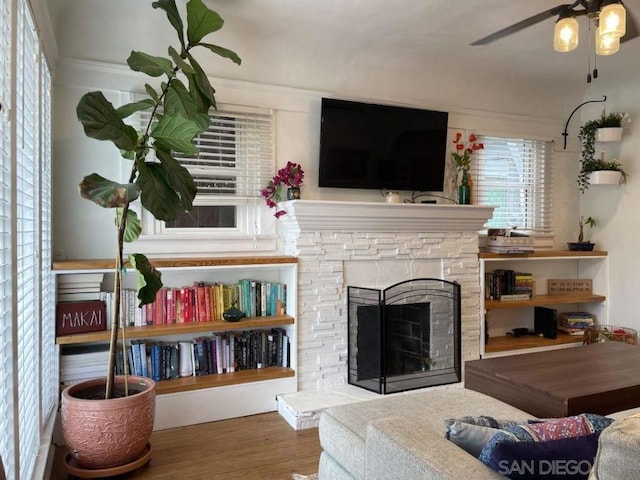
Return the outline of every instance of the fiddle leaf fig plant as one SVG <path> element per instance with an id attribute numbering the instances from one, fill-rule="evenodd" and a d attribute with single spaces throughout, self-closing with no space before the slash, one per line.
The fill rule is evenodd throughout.
<path id="1" fill-rule="evenodd" d="M 191 210 L 197 189 L 190 172 L 174 158 L 173 152 L 194 156 L 197 152 L 192 139 L 208 128 L 210 121 L 208 114 L 209 108 L 216 108 L 215 91 L 203 69 L 191 52 L 198 46 L 240 65 L 241 61 L 237 54 L 221 46 L 202 42 L 203 38 L 221 29 L 224 21 L 216 12 L 207 8 L 201 0 L 189 0 L 186 5 L 187 23 L 186 29 L 174 0 L 160 0 L 152 3 L 153 8 L 163 10 L 178 36 L 179 47 L 168 46 L 168 59 L 133 50 L 127 60 L 128 68 L 155 78 L 165 77 L 158 88 L 145 83 L 147 98 L 115 108 L 100 91 L 84 94 L 77 107 L 77 117 L 82 124 L 86 135 L 90 138 L 112 142 L 120 151 L 122 157 L 131 161 L 131 170 L 126 183 L 110 180 L 96 173 L 84 177 L 79 186 L 81 196 L 104 208 L 114 209 L 117 234 L 109 362 L 105 398 L 112 398 L 114 391 L 115 360 L 119 326 L 125 327 L 121 313 L 122 278 L 126 268 L 123 253 L 123 242 L 134 242 L 142 232 L 140 220 L 130 204 L 137 200 L 158 220 L 173 221 L 182 213 Z M 138 273 L 138 307 L 154 302 L 158 291 L 162 288 L 161 274 L 142 253 L 129 255 L 129 263 Z M 150 117 L 145 127 L 140 131 L 125 122 L 132 114 L 150 109 Z M 178 77 L 179 73 L 186 79 L 186 84 Z"/>

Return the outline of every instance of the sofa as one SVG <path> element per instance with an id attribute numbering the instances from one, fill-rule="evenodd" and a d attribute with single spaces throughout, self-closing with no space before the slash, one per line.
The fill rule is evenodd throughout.
<path id="1" fill-rule="evenodd" d="M 361 402 L 332 407 L 322 413 L 319 424 L 319 435 L 322 451 L 319 463 L 319 480 L 331 480 L 378 479 L 382 480 L 445 479 L 454 480 L 465 478 L 476 480 L 505 478 L 460 447 L 445 438 L 445 423 L 447 419 L 469 416 L 488 416 L 498 419 L 508 419 L 525 423 L 533 416 L 492 397 L 457 386 L 401 393 Z M 618 413 L 609 416 L 619 420 L 602 431 L 599 441 L 603 442 L 609 433 L 611 438 L 607 447 L 598 446 L 599 465 L 593 468 L 592 477 L 597 480 L 635 478 L 640 470 L 640 418 L 622 433 L 613 427 L 640 409 Z M 615 476 L 606 476 L 606 465 L 615 465 L 618 470 Z M 630 477 L 620 472 L 635 472 Z M 624 453 L 624 458 L 620 459 L 619 451 Z"/>

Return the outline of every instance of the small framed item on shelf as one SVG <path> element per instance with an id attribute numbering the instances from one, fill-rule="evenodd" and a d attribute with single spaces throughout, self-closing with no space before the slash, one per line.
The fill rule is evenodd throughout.
<path id="1" fill-rule="evenodd" d="M 106 330 L 106 306 L 104 301 L 96 300 L 91 301 L 65 302 L 58 302 L 56 308 L 56 335 L 71 335 L 75 334 L 102 331 Z"/>
<path id="2" fill-rule="evenodd" d="M 548 279 L 547 288 L 548 294 L 552 295 L 565 294 L 592 294 L 592 279 Z"/>

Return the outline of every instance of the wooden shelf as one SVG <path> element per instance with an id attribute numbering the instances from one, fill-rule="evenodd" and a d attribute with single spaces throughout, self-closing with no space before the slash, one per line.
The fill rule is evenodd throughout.
<path id="1" fill-rule="evenodd" d="M 485 310 L 507 309 L 549 305 L 569 304 L 590 303 L 600 303 L 605 301 L 606 297 L 602 295 L 588 294 L 563 294 L 559 295 L 538 295 L 528 300 L 509 301 L 489 300 L 485 300 Z"/>
<path id="2" fill-rule="evenodd" d="M 278 367 L 269 367 L 262 369 L 243 370 L 238 372 L 221 374 L 215 374 L 203 376 L 193 376 L 157 382 L 156 393 L 159 395 L 200 389 L 271 380 L 291 377 L 295 376 L 295 372 L 292 368 Z"/>
<path id="3" fill-rule="evenodd" d="M 294 318 L 288 315 L 275 315 L 275 316 L 247 318 L 236 322 L 219 321 L 182 323 L 167 325 L 154 325 L 138 327 L 126 327 L 126 339 L 132 339 L 197 333 L 235 330 L 243 330 L 253 328 L 261 328 L 273 326 L 289 325 L 294 323 Z M 108 342 L 110 338 L 110 331 L 104 331 L 62 336 L 56 337 L 56 343 L 60 345 L 89 343 L 94 342 Z M 122 338 L 122 329 L 120 329 L 119 338 Z"/>
<path id="4" fill-rule="evenodd" d="M 267 256 L 263 257 L 258 256 L 254 257 L 243 257 L 197 258 L 165 258 L 149 259 L 155 268 L 176 268 L 199 267 L 223 267 L 264 265 L 297 264 L 297 257 L 281 256 Z M 98 270 L 110 270 L 114 268 L 114 259 L 108 260 L 66 260 L 53 262 L 52 267 L 53 271 Z M 126 267 L 131 268 L 131 265 L 127 262 Z"/>
<path id="5" fill-rule="evenodd" d="M 549 250 L 547 251 L 541 251 L 523 254 L 503 254 L 488 252 L 479 252 L 479 258 L 486 259 L 533 259 L 558 258 L 562 257 L 567 258 L 602 257 L 607 257 L 607 251 L 579 251 L 557 250 Z"/>
<path id="6" fill-rule="evenodd" d="M 527 335 L 519 337 L 507 336 L 495 337 L 491 337 L 485 347 L 485 353 L 494 353 L 532 348 L 558 346 L 558 345 L 581 344 L 583 339 L 582 335 L 578 336 L 570 335 L 559 331 L 556 339 L 549 339 L 532 335 Z"/>

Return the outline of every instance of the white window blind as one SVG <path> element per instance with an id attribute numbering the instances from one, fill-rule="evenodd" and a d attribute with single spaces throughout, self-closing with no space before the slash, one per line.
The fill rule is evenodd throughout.
<path id="1" fill-rule="evenodd" d="M 12 148 L 9 116 L 11 93 L 11 13 L 11 2 L 7 0 L 0 0 L 0 169 L 0 341 L 4 352 L 0 356 L 0 453 L 8 479 L 14 478 L 14 459 L 13 428 L 14 424 L 13 401 L 13 370 L 12 299 L 11 229 L 12 225 L 11 193 L 12 183 L 11 152 Z"/>
<path id="2" fill-rule="evenodd" d="M 197 200 L 201 203 L 224 205 L 236 205 L 261 201 L 260 192 L 272 177 L 274 168 L 273 139 L 273 114 L 263 110 L 235 109 L 221 106 L 219 110 L 210 111 L 211 124 L 208 129 L 193 140 L 198 152 L 195 156 L 189 157 L 174 151 L 174 157 L 190 171 L 198 188 Z M 145 128 L 149 120 L 150 110 L 139 114 L 141 128 Z"/>
<path id="3" fill-rule="evenodd" d="M 55 414 L 59 388 L 58 386 L 59 358 L 55 342 L 55 302 L 53 288 L 54 277 L 51 270 L 52 260 L 52 212 L 51 208 L 52 186 L 52 164 L 51 151 L 52 147 L 51 116 L 51 77 L 45 56 L 41 56 L 40 61 L 40 136 L 40 173 L 39 204 L 41 208 L 40 217 L 40 269 L 41 273 L 40 288 L 41 301 L 40 328 L 40 387 L 41 394 L 40 425 L 41 429 L 45 429 L 50 417 Z"/>
<path id="4" fill-rule="evenodd" d="M 198 188 L 198 196 L 214 198 L 216 204 L 256 203 L 260 198 L 260 189 L 264 188 L 273 174 L 273 116 L 268 113 L 258 113 L 226 110 L 222 111 L 218 110 L 210 113 L 211 123 L 208 129 L 197 137 L 194 141 L 199 153 L 194 157 L 176 156 L 177 160 L 191 172 Z"/>
<path id="5" fill-rule="evenodd" d="M 485 225 L 489 228 L 515 228 L 533 234 L 551 233 L 551 193 L 550 173 L 552 146 L 550 141 L 524 139 L 517 139 L 480 136 L 479 140 L 484 144 L 484 149 L 476 151 L 476 160 L 472 163 L 472 172 L 474 200 L 477 204 L 496 206 L 492 219 Z"/>
<path id="6" fill-rule="evenodd" d="M 55 347 L 51 265 L 51 80 L 27 0 L 0 0 L 0 190 L 0 339 L 4 348 L 0 363 L 0 452 L 8 480 L 24 480 L 33 478 L 43 471 L 47 449 L 51 439 L 50 434 L 58 399 L 57 378 L 57 351 Z"/>
<path id="7" fill-rule="evenodd" d="M 18 464 L 19 478 L 31 478 L 40 443 L 39 408 L 40 404 L 39 393 L 39 330 L 40 310 L 39 281 L 40 263 L 37 257 L 39 247 L 38 196 L 39 121 L 38 114 L 39 71 L 38 38 L 26 2 L 19 2 L 18 7 L 16 90 L 16 173 L 15 177 L 16 201 L 16 227 L 17 231 L 16 252 L 16 296 L 14 302 L 17 314 L 18 420 L 19 451 Z"/>

